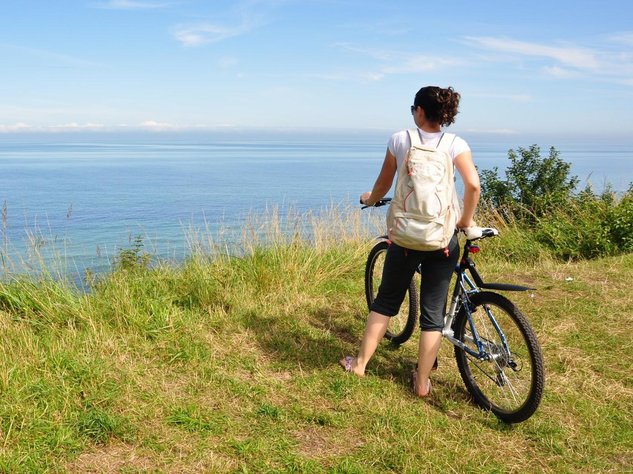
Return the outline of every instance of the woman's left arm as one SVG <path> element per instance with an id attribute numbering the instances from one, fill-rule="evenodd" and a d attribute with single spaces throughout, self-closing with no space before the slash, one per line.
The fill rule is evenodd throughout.
<path id="1" fill-rule="evenodd" d="M 457 223 L 457 228 L 468 228 L 475 225 L 474 218 L 474 213 L 480 197 L 480 179 L 472 159 L 472 155 L 470 151 L 459 154 L 455 159 L 454 163 L 462 179 L 464 186 L 464 208 L 460 219 Z"/>

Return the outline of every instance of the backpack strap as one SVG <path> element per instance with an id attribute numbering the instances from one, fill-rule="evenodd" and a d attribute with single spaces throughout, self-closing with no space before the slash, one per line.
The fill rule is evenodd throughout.
<path id="1" fill-rule="evenodd" d="M 436 148 L 438 150 L 443 151 L 447 154 L 449 154 L 450 147 L 451 147 L 457 135 L 450 133 L 443 133 L 440 139 Z M 453 162 L 453 181 L 456 182 L 455 170 L 455 166 Z M 456 200 L 456 194 L 455 197 Z"/>
<path id="2" fill-rule="evenodd" d="M 409 129 L 407 130 L 409 137 L 411 146 L 413 147 L 414 146 L 421 147 L 423 146 L 421 140 L 419 132 L 420 131 L 416 128 L 417 129 Z"/>
<path id="3" fill-rule="evenodd" d="M 451 133 L 443 133 L 438 142 L 436 149 L 448 153 L 448 152 L 454 141 L 456 137 L 456 135 Z"/>
<path id="4" fill-rule="evenodd" d="M 449 153 L 448 152 L 454 141 L 457 135 L 450 133 L 442 133 L 438 142 L 436 149 Z M 411 146 L 415 146 L 420 147 L 424 146 L 421 140 L 419 129 L 409 129 L 407 130 L 410 140 Z"/>

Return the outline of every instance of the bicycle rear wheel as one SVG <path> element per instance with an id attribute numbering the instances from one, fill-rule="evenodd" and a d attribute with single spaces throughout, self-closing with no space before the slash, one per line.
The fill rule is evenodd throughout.
<path id="1" fill-rule="evenodd" d="M 535 411 L 540 403 L 544 386 L 544 368 L 541 350 L 536 337 L 526 318 L 513 303 L 499 294 L 488 292 L 483 292 L 471 296 L 473 324 L 486 353 L 486 360 L 479 360 L 455 345 L 455 355 L 461 376 L 475 403 L 484 409 L 492 411 L 497 417 L 508 423 L 515 423 L 527 420 Z M 477 352 L 471 327 L 464 307 L 462 307 L 454 323 L 455 337 L 468 347 Z M 503 343 L 504 337 L 507 344 L 507 350 Z"/>
<path id="2" fill-rule="evenodd" d="M 390 318 L 389 326 L 384 337 L 396 344 L 401 344 L 407 341 L 413 333 L 415 326 L 418 312 L 419 302 L 417 288 L 414 279 L 412 279 L 403 303 L 398 314 Z M 366 298 L 369 309 L 370 308 L 378 292 L 382 276 L 385 258 L 387 253 L 388 245 L 387 241 L 381 241 L 376 244 L 370 252 L 367 260 L 365 272 L 365 286 Z"/>

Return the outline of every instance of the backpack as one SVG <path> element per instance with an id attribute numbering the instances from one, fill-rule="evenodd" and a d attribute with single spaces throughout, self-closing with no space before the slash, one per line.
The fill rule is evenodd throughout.
<path id="1" fill-rule="evenodd" d="M 411 146 L 398 174 L 394 197 L 387 214 L 388 239 L 400 246 L 409 249 L 427 251 L 446 249 L 455 231 L 460 210 L 455 187 L 453 161 L 448 151 L 456 135 L 445 133 L 440 137 L 437 148 L 422 145 L 418 130 L 408 130 Z"/>

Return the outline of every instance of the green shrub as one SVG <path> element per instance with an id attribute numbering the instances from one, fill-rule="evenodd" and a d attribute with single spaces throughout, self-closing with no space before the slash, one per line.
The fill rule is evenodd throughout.
<path id="1" fill-rule="evenodd" d="M 629 190 L 624 196 L 619 197 L 608 187 L 604 192 L 599 195 L 594 194 L 590 189 L 586 189 L 578 195 L 569 199 L 565 207 L 554 210 L 539 220 L 537 225 L 536 232 L 538 240 L 545 244 L 558 258 L 569 259 L 594 258 L 602 256 L 616 255 L 633 251 L 633 188 Z"/>
<path id="2" fill-rule="evenodd" d="M 622 253 L 633 252 L 633 182 L 627 192 L 618 203 L 610 208 L 607 222 L 610 238 Z"/>
<path id="3" fill-rule="evenodd" d="M 601 255 L 609 255 L 614 253 L 612 244 L 609 238 L 607 229 L 601 224 L 605 213 L 604 207 L 598 200 L 584 202 L 570 201 L 566 207 L 554 211 L 538 220 L 535 232 L 537 240 L 544 244 L 552 252 L 554 257 L 566 260 L 597 257 Z"/>
<path id="4" fill-rule="evenodd" d="M 509 206 L 511 210 L 525 220 L 546 215 L 552 207 L 563 205 L 576 188 L 579 179 L 575 176 L 569 177 L 571 165 L 560 158 L 559 152 L 552 146 L 547 157 L 541 157 L 540 147 L 535 144 L 527 148 L 519 147 L 517 151 L 510 149 L 507 155 L 512 164 L 505 170 L 506 180 L 501 179 L 498 175 L 498 168 L 481 171 L 482 191 L 482 199 L 496 206 Z"/>
<path id="5" fill-rule="evenodd" d="M 620 254 L 633 251 L 633 186 L 620 198 L 609 186 L 600 194 L 595 194 L 589 186 L 579 193 L 574 193 L 579 179 L 575 176 L 569 176 L 571 165 L 561 159 L 557 150 L 552 147 L 547 157 L 541 157 L 540 148 L 535 144 L 526 149 L 509 150 L 508 154 L 511 164 L 505 171 L 505 180 L 499 176 L 498 168 L 480 171 L 483 207 L 496 210 L 504 221 L 520 228 L 526 240 L 533 240 L 543 245 L 557 258 L 568 260 Z"/>
<path id="6" fill-rule="evenodd" d="M 144 246 L 142 236 L 137 235 L 131 243 L 131 247 L 127 249 L 120 249 L 115 259 L 115 268 L 120 270 L 133 271 L 141 271 L 147 269 L 151 261 L 151 255 L 143 250 Z"/>

